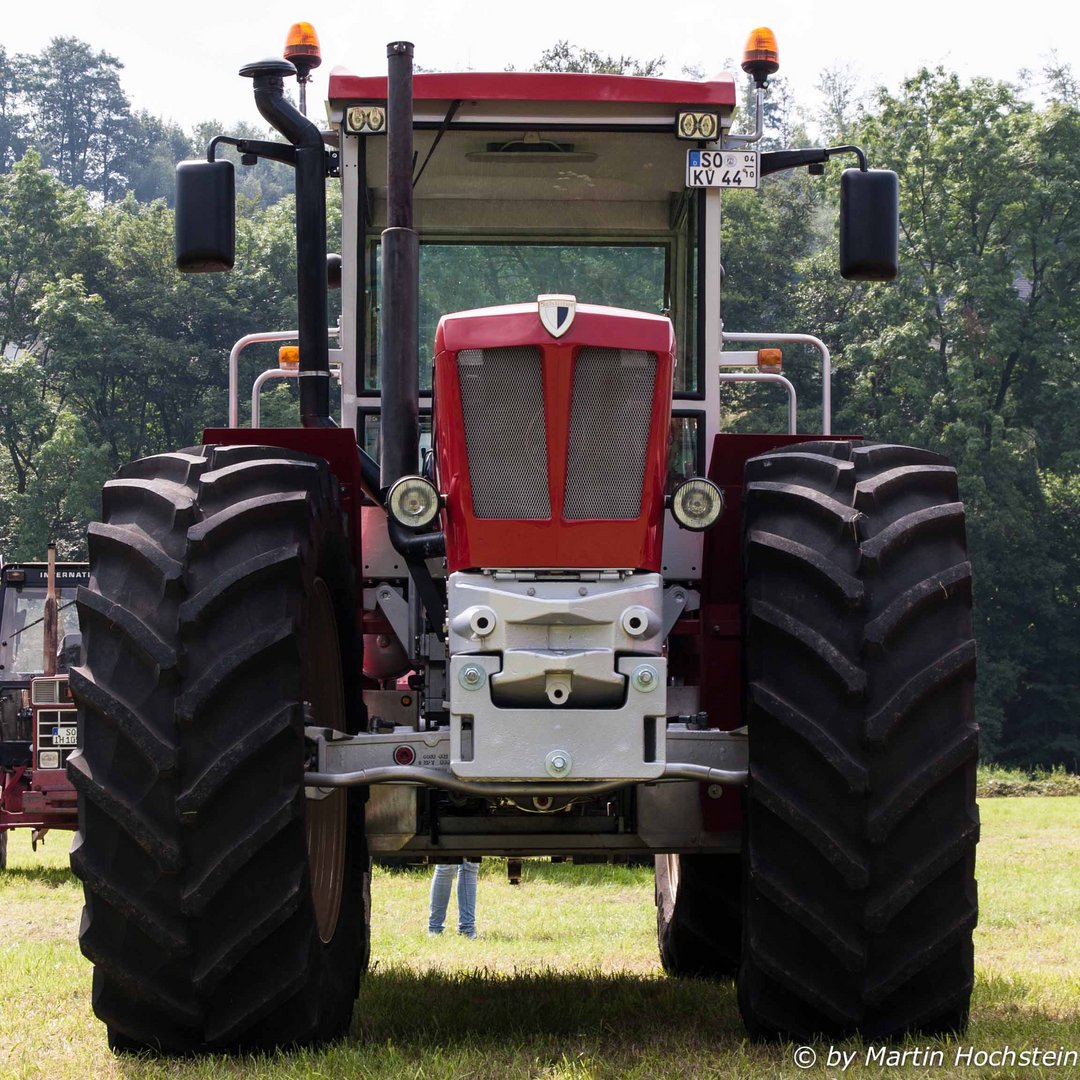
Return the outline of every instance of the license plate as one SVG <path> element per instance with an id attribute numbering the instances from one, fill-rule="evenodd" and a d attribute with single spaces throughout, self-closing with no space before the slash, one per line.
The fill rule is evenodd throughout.
<path id="1" fill-rule="evenodd" d="M 687 150 L 686 186 L 690 188 L 705 187 L 738 188 L 758 188 L 758 152 L 739 150 Z"/>
<path id="2" fill-rule="evenodd" d="M 53 728 L 53 741 L 56 746 L 77 746 L 77 726 L 71 725 L 72 726 L 56 727 Z"/>

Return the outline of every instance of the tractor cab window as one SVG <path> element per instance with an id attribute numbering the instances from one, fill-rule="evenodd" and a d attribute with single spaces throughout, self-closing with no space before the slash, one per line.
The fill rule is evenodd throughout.
<path id="1" fill-rule="evenodd" d="M 4 588 L 2 608 L 0 612 L 0 679 L 5 680 L 23 678 L 42 673 L 43 667 L 45 589 L 28 586 Z M 61 641 L 66 633 L 78 631 L 74 588 L 57 588 L 58 614 L 58 636 Z"/>
<path id="2" fill-rule="evenodd" d="M 420 384 L 422 392 L 430 390 L 434 337 L 439 320 L 445 313 L 535 300 L 540 293 L 569 293 L 588 303 L 670 315 L 670 252 L 665 244 L 571 243 L 541 243 L 519 244 L 496 241 L 483 243 L 449 240 L 422 241 L 420 264 Z M 373 301 L 370 322 L 374 333 L 381 304 L 381 280 L 377 241 L 369 251 Z M 364 376 L 365 390 L 377 389 L 377 336 L 373 336 L 367 349 Z"/>
<path id="3" fill-rule="evenodd" d="M 436 132 L 416 131 L 417 162 L 427 161 L 414 187 L 414 223 L 420 235 L 420 392 L 430 391 L 434 332 L 442 314 L 482 307 L 531 302 L 541 293 L 572 293 L 581 302 L 667 315 L 673 320 L 678 344 L 677 393 L 695 393 L 698 381 L 700 192 L 688 192 L 684 185 L 685 146 L 669 134 L 610 131 L 525 132 L 447 131 L 427 160 Z M 385 139 L 364 138 L 364 254 L 359 291 L 362 353 L 361 392 L 377 392 L 381 285 L 379 239 L 385 223 Z"/>

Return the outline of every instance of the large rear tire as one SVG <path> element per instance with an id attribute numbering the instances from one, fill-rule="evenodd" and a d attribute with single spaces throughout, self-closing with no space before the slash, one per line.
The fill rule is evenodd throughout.
<path id="1" fill-rule="evenodd" d="M 69 773 L 78 790 L 80 826 L 71 857 L 86 894 L 79 945 L 94 965 L 93 1005 L 115 1049 L 185 1053 L 216 1049 L 264 1049 L 333 1039 L 348 1029 L 367 945 L 363 796 L 341 790 L 320 801 L 305 798 L 305 724 L 351 730 L 357 721 L 354 584 L 335 483 L 324 460 L 266 447 L 203 447 L 133 462 L 103 489 L 103 521 L 90 526 L 90 585 L 78 594 L 84 661 L 70 676 L 80 714 L 81 748 L 70 760 Z"/>
<path id="2" fill-rule="evenodd" d="M 909 1030 L 958 1032 L 966 1025 L 973 980 L 972 932 L 977 916 L 974 858 L 978 827 L 974 780 L 978 746 L 973 700 L 975 647 L 971 625 L 971 580 L 955 472 L 941 457 L 906 447 L 820 442 L 775 451 L 747 462 L 744 511 L 746 674 L 750 756 L 746 834 L 748 885 L 738 1003 L 753 1035 L 807 1040 L 817 1035 L 887 1038 Z"/>
<path id="3" fill-rule="evenodd" d="M 714 855 L 661 855 L 655 857 L 655 897 L 657 912 L 657 936 L 662 967 L 671 976 L 730 980 L 736 975 L 740 963 L 742 930 L 741 923 L 742 860 L 739 854 Z"/>

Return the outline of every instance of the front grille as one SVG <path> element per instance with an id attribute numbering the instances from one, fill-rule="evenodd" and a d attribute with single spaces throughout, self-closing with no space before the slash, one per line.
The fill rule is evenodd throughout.
<path id="1" fill-rule="evenodd" d="M 547 448 L 543 391 L 541 350 L 535 346 L 463 350 L 457 354 L 457 362 L 473 500 L 473 512 L 477 518 L 548 519 L 551 515 L 548 487 Z"/>
<path id="2" fill-rule="evenodd" d="M 639 517 L 655 385 L 657 357 L 654 353 L 637 350 L 590 347 L 582 349 L 576 357 L 563 517 L 567 519 L 633 519 Z"/>

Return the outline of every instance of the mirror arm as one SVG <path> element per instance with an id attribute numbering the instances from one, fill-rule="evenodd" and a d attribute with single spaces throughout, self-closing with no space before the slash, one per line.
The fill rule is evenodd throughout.
<path id="1" fill-rule="evenodd" d="M 866 155 L 860 147 L 853 145 L 844 145 L 830 148 L 813 148 L 767 152 L 763 152 L 760 158 L 759 175 L 764 176 L 773 173 L 803 166 L 822 165 L 832 157 L 844 153 L 854 153 L 858 158 L 860 171 L 868 170 Z"/>
<path id="2" fill-rule="evenodd" d="M 258 140 L 240 139 L 219 134 L 210 142 L 207 149 L 207 160 L 211 162 L 215 160 L 215 150 L 220 143 L 236 147 L 242 155 L 242 164 L 255 164 L 254 160 L 243 160 L 249 158 L 259 158 L 277 161 L 295 167 L 296 161 L 296 149 L 292 145 Z"/>

